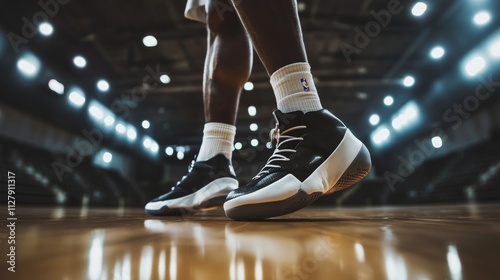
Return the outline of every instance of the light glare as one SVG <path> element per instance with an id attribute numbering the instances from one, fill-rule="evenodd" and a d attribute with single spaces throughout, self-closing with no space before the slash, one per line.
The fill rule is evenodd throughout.
<path id="1" fill-rule="evenodd" d="M 425 3 L 421 2 L 417 2 L 413 7 L 411 12 L 412 12 L 413 15 L 417 17 L 421 16 L 425 13 L 427 9 L 427 5 Z"/>
<path id="2" fill-rule="evenodd" d="M 491 55 L 492 56 L 496 58 L 500 58 L 500 39 L 498 39 L 492 43 L 489 48 L 489 52 Z"/>
<path id="3" fill-rule="evenodd" d="M 145 129 L 149 129 L 150 127 L 150 122 L 147 120 L 143 120 L 142 125 L 143 128 Z"/>
<path id="4" fill-rule="evenodd" d="M 85 58 L 81 56 L 77 56 L 73 59 L 73 63 L 79 68 L 84 68 L 87 64 L 87 62 Z"/>
<path id="5" fill-rule="evenodd" d="M 99 80 L 97 84 L 98 89 L 103 92 L 104 92 L 108 91 L 110 87 L 109 83 L 105 80 Z"/>
<path id="6" fill-rule="evenodd" d="M 157 153 L 159 150 L 159 145 L 155 142 L 154 141 L 151 145 L 151 150 L 153 153 Z"/>
<path id="7" fill-rule="evenodd" d="M 83 106 L 86 100 L 85 96 L 83 94 L 76 91 L 74 91 L 69 94 L 69 98 L 70 102 L 79 107 Z"/>
<path id="8" fill-rule="evenodd" d="M 178 160 L 183 160 L 185 155 L 183 151 L 179 151 L 178 150 L 177 155 Z"/>
<path id="9" fill-rule="evenodd" d="M 129 127 L 127 131 L 127 135 L 128 139 L 133 140 L 135 140 L 137 136 L 137 133 L 135 128 L 131 127 Z"/>
<path id="10" fill-rule="evenodd" d="M 411 76 L 406 76 L 403 81 L 404 86 L 408 87 L 412 87 L 415 83 L 415 79 Z"/>
<path id="11" fill-rule="evenodd" d="M 152 143 L 151 139 L 147 138 L 145 140 L 144 138 L 143 144 L 145 148 L 150 148 L 152 144 Z"/>
<path id="12" fill-rule="evenodd" d="M 114 124 L 115 120 L 113 116 L 106 116 L 104 119 L 104 123 L 106 126 L 110 126 Z"/>
<path id="13" fill-rule="evenodd" d="M 370 124 L 374 126 L 378 124 L 380 120 L 380 119 L 379 115 L 375 114 L 372 114 L 369 119 Z"/>
<path id="14" fill-rule="evenodd" d="M 46 22 L 39 24 L 39 30 L 41 34 L 45 36 L 51 36 L 54 30 L 52 25 Z"/>
<path id="15" fill-rule="evenodd" d="M 112 160 L 112 154 L 108 152 L 105 152 L 103 155 L 103 161 L 106 163 L 110 163 Z"/>
<path id="16" fill-rule="evenodd" d="M 94 105 L 93 105 L 88 108 L 89 112 L 95 119 L 100 120 L 104 117 L 104 114 L 102 110 L 96 106 Z"/>
<path id="17" fill-rule="evenodd" d="M 250 130 L 253 131 L 257 131 L 258 129 L 258 125 L 254 123 L 253 122 L 250 126 Z"/>
<path id="18" fill-rule="evenodd" d="M 390 131 L 386 128 L 385 127 L 381 127 L 374 132 L 372 139 L 373 140 L 375 144 L 380 144 L 388 139 L 390 135 Z"/>
<path id="19" fill-rule="evenodd" d="M 65 88 L 63 84 L 54 79 L 50 79 L 48 85 L 49 89 L 50 89 L 55 92 L 61 95 L 64 93 L 64 88 Z"/>
<path id="20" fill-rule="evenodd" d="M 386 106 L 391 106 L 394 102 L 394 100 L 392 96 L 386 96 L 383 101 Z"/>
<path id="21" fill-rule="evenodd" d="M 126 132 L 126 128 L 122 123 L 118 123 L 120 124 L 117 124 L 115 128 L 118 133 L 121 134 L 125 134 Z"/>
<path id="22" fill-rule="evenodd" d="M 242 146 L 242 143 L 238 142 L 236 143 L 235 144 L 235 149 L 237 150 L 241 150 Z"/>
<path id="23" fill-rule="evenodd" d="M 467 74 L 472 77 L 476 75 L 484 69 L 486 65 L 486 62 L 483 57 L 478 56 L 476 57 L 475 57 L 468 62 L 466 64 L 465 69 Z"/>
<path id="24" fill-rule="evenodd" d="M 431 139 L 431 140 L 433 147 L 437 149 L 442 147 L 442 138 L 438 136 L 436 136 Z"/>
<path id="25" fill-rule="evenodd" d="M 17 63 L 17 68 L 24 74 L 29 77 L 33 77 L 37 74 L 39 70 L 39 66 L 35 59 L 29 58 L 21 58 Z"/>
<path id="26" fill-rule="evenodd" d="M 489 12 L 485 11 L 481 11 L 481 12 L 476 13 L 473 18 L 473 22 L 477 25 L 480 26 L 485 25 L 490 22 L 491 18 L 491 14 Z"/>
<path id="27" fill-rule="evenodd" d="M 254 89 L 254 85 L 253 83 L 249 81 L 250 82 L 246 82 L 244 85 L 244 89 L 247 91 L 252 91 Z"/>
<path id="28" fill-rule="evenodd" d="M 259 142 L 257 139 L 252 139 L 251 141 L 251 145 L 254 147 L 258 146 Z"/>
<path id="29" fill-rule="evenodd" d="M 433 59 L 439 59 L 443 57 L 445 53 L 445 52 L 444 48 L 440 46 L 436 46 L 431 50 L 430 54 Z"/>
<path id="30" fill-rule="evenodd" d="M 248 108 L 248 112 L 249 116 L 256 116 L 257 111 L 255 106 L 249 106 Z"/>
<path id="31" fill-rule="evenodd" d="M 164 84 L 169 84 L 171 82 L 171 78 L 168 75 L 164 74 L 160 76 L 160 81 Z"/>
<path id="32" fill-rule="evenodd" d="M 157 46 L 158 42 L 156 38 L 154 36 L 148 35 L 143 38 L 143 44 L 147 47 L 153 47 Z"/>

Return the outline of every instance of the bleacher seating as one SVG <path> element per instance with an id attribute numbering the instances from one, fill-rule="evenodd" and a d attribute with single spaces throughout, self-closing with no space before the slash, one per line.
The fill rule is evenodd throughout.
<path id="1" fill-rule="evenodd" d="M 16 142 L 0 138 L 0 164 L 2 171 L 8 170 L 16 173 L 16 202 L 21 205 L 51 205 L 80 206 L 84 203 L 89 206 L 119 206 L 122 200 L 124 206 L 142 206 L 144 202 L 143 196 L 134 182 L 127 181 L 117 171 L 104 169 L 94 166 L 89 158 L 84 159 L 79 165 L 63 175 L 60 181 L 52 167 L 53 162 L 64 162 L 64 155 L 56 154 Z M 6 196 L 2 196 L 1 201 L 5 201 Z"/>

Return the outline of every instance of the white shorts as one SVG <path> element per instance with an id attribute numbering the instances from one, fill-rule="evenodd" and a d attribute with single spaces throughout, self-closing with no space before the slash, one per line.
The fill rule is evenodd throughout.
<path id="1" fill-rule="evenodd" d="M 206 16 L 208 12 L 208 9 L 206 4 L 208 0 L 188 0 L 186 5 L 185 12 L 185 17 L 189 19 L 202 22 L 202 23 L 206 23 Z"/>

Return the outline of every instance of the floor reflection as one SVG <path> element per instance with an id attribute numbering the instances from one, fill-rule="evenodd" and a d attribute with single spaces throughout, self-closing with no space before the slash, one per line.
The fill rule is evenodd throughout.
<path id="1" fill-rule="evenodd" d="M 500 259 L 499 223 L 500 211 L 498 207 L 477 206 L 471 216 L 468 207 L 448 208 L 336 209 L 307 209 L 287 218 L 262 222 L 233 222 L 220 215 L 203 216 L 152 218 L 138 211 L 86 210 L 83 216 L 80 209 L 39 209 L 25 212 L 21 217 L 18 235 L 18 259 L 23 265 L 18 279 L 189 279 L 366 279 L 492 279 Z"/>
<path id="2" fill-rule="evenodd" d="M 215 274 L 224 279 L 328 279 L 333 275 L 343 275 L 348 278 L 361 279 L 414 279 L 414 277 L 409 277 L 405 262 L 405 256 L 396 249 L 390 237 L 390 230 L 382 230 L 381 240 L 360 241 L 350 235 L 335 232 L 331 225 L 307 222 L 279 223 L 248 223 L 226 222 L 222 232 L 221 227 L 203 223 L 175 222 L 150 219 L 144 222 L 145 229 L 158 234 L 183 248 L 177 257 L 176 264 L 180 266 L 179 279 L 203 279 L 203 273 Z M 157 262 L 160 267 L 172 268 L 172 258 L 170 262 L 165 261 Z M 170 245 L 166 249 L 156 248 L 158 252 L 176 248 Z M 368 244 L 366 262 L 365 257 L 364 241 Z M 196 266 L 189 265 L 196 259 Z M 229 263 L 228 271 L 224 270 Z"/>

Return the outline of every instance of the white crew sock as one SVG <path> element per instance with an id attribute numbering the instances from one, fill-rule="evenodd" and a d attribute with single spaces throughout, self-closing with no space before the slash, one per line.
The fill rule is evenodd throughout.
<path id="1" fill-rule="evenodd" d="M 208 160 L 215 156 L 219 154 L 223 154 L 227 159 L 231 160 L 232 156 L 233 144 L 236 131 L 236 127 L 232 125 L 221 123 L 212 122 L 204 124 L 203 138 L 199 153 L 195 161 L 203 161 Z"/>
<path id="2" fill-rule="evenodd" d="M 295 111 L 307 112 L 320 110 L 322 107 L 314 82 L 310 69 L 310 64 L 303 62 L 305 63 L 294 63 L 281 68 L 271 75 L 271 82 L 275 95 L 278 109 L 284 113 Z"/>

